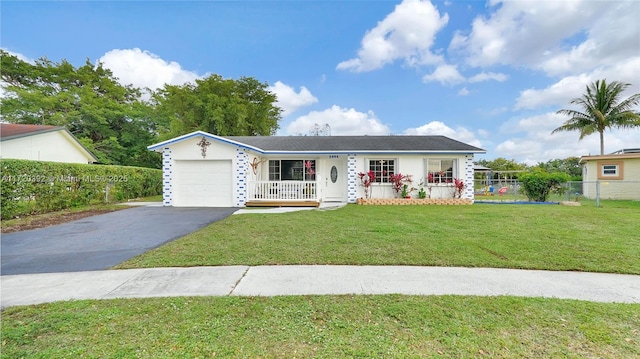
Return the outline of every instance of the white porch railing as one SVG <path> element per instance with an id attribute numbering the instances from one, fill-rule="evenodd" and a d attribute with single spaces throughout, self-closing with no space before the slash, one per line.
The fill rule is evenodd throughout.
<path id="1" fill-rule="evenodd" d="M 273 200 L 294 201 L 317 201 L 319 198 L 317 190 L 318 186 L 316 181 L 249 181 L 248 186 L 247 201 Z"/>

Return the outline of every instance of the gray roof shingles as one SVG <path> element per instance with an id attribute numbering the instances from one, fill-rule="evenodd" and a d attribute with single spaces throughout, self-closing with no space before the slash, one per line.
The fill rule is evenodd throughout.
<path id="1" fill-rule="evenodd" d="M 454 140 L 444 136 L 225 136 L 224 138 L 258 148 L 267 152 L 312 152 L 343 151 L 364 152 L 368 151 L 377 152 L 422 152 L 450 152 L 485 153 L 483 149 Z"/>

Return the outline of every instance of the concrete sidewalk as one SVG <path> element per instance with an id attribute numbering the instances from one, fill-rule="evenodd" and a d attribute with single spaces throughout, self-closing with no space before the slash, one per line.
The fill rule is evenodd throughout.
<path id="1" fill-rule="evenodd" d="M 481 268 L 394 266 L 358 266 L 293 265 L 289 266 L 238 266 L 141 269 L 14 275 L 1 276 L 1 308 L 66 300 L 187 296 L 261 296 L 349 294 L 465 295 L 495 296 L 504 295 L 573 299 L 602 302 L 640 303 L 640 276 L 636 275 Z"/>

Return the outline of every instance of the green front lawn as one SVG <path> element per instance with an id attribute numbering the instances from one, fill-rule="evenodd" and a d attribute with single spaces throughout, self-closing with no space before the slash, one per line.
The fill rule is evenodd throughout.
<path id="1" fill-rule="evenodd" d="M 1 358 L 101 357 L 120 358 L 195 358 L 218 357 L 249 358 L 347 358 L 412 357 L 459 358 L 480 357 L 503 358 L 572 357 L 625 358 L 640 357 L 640 304 L 615 304 L 553 299 L 500 297 L 380 295 L 376 296 L 334 296 L 161 298 L 75 301 L 9 308 L 2 311 Z M 507 205 L 371 207 L 354 205 L 334 211 L 305 211 L 282 214 L 250 214 L 233 216 L 119 266 L 132 267 L 246 264 L 396 264 L 567 269 L 640 274 L 640 202 L 610 202 L 601 208 L 536 205 Z"/>
<path id="2" fill-rule="evenodd" d="M 2 313 L 2 358 L 244 358 L 493 358 L 640 358 L 640 305 L 591 303 L 578 301 L 528 298 L 435 296 L 430 297 L 388 295 L 384 296 L 326 296 L 255 298 L 225 297 L 191 298 L 166 298 L 64 302 L 36 306 L 9 308 Z"/>
<path id="3" fill-rule="evenodd" d="M 225 265 L 302 264 L 403 265 L 489 267 L 587 271 L 640 274 L 640 202 L 624 201 L 603 202 L 603 208 L 588 206 L 575 207 L 552 205 L 512 205 L 478 204 L 470 206 L 363 206 L 351 205 L 337 210 L 319 211 L 303 211 L 280 214 L 249 214 L 235 215 L 182 238 L 121 264 L 118 268 Z"/>

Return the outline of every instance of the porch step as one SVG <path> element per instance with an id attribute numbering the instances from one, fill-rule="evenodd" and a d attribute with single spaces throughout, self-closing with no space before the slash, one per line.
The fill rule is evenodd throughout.
<path id="1" fill-rule="evenodd" d="M 317 207 L 321 204 L 317 201 L 290 201 L 267 200 L 263 201 L 247 201 L 245 205 L 247 207 Z"/>

